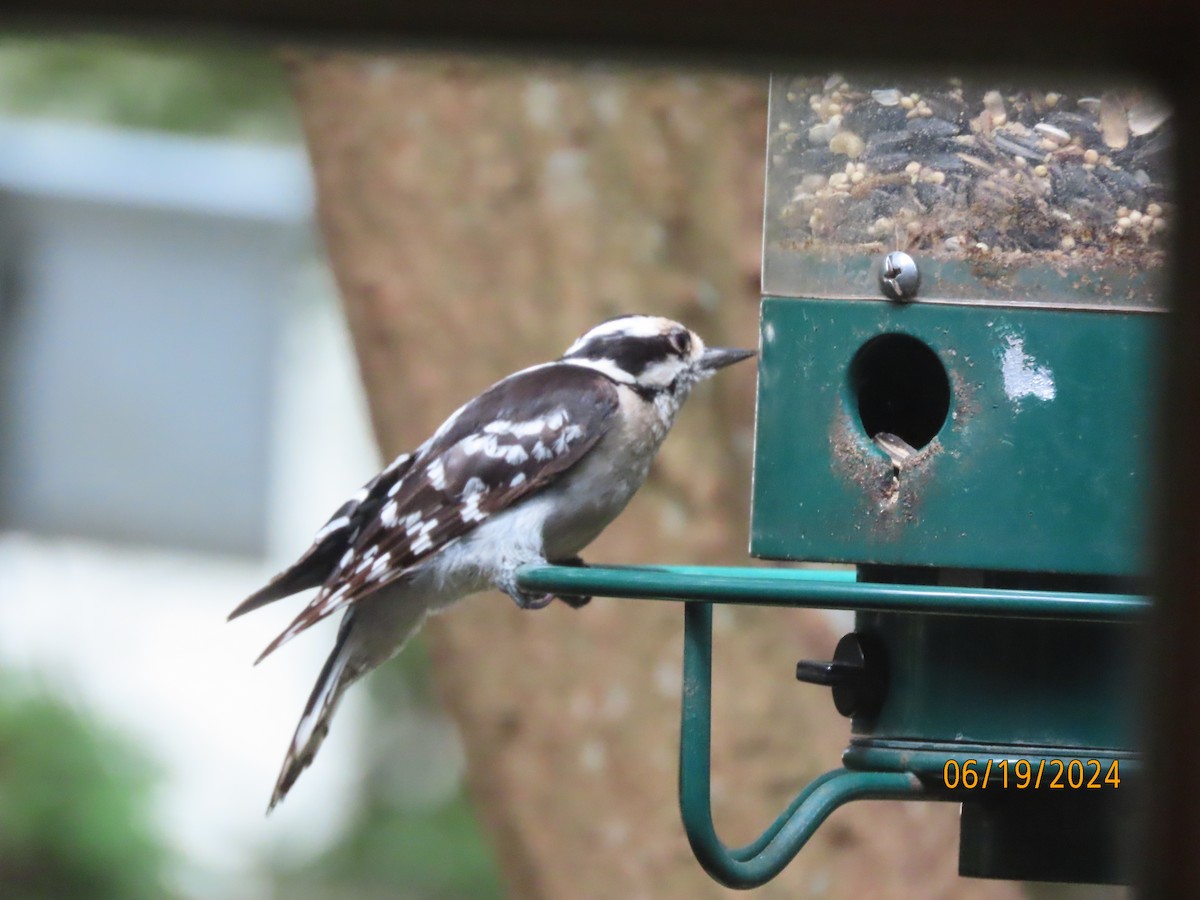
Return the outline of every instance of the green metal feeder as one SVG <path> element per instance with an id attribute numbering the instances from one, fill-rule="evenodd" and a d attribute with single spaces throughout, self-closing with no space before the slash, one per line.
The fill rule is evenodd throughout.
<path id="1" fill-rule="evenodd" d="M 1122 87 L 1069 92 L 934 79 L 909 84 L 835 77 L 772 79 L 751 553 L 767 559 L 854 564 L 852 569 L 541 568 L 521 574 L 528 591 L 686 601 L 680 792 L 684 823 L 697 857 L 714 879 L 734 888 L 760 885 L 781 871 L 833 809 L 856 798 L 962 802 L 959 873 L 975 877 L 1113 883 L 1128 881 L 1129 820 L 1139 780 L 1134 638 L 1150 604 L 1140 593 L 1146 574 L 1151 445 L 1165 257 L 1161 242 L 1171 210 L 1165 111 L 1152 93 Z M 836 708 L 853 722 L 842 766 L 811 783 L 752 845 L 730 850 L 715 835 L 709 799 L 712 602 L 852 610 L 856 623 L 829 661 L 800 661 L 798 679 L 831 687 Z"/>

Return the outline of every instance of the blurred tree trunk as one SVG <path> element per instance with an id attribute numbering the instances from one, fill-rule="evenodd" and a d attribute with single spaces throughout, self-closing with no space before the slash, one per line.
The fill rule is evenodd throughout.
<path id="1" fill-rule="evenodd" d="M 416 445 L 457 405 L 509 371 L 557 356 L 575 336 L 599 320 L 625 311 L 646 311 L 683 319 L 711 342 L 756 346 L 766 79 L 423 56 L 382 57 L 312 53 L 291 56 L 292 74 L 316 171 L 321 224 L 353 332 L 379 441 L 388 455 Z M 682 614 L 676 605 L 600 599 L 578 613 L 557 604 L 539 613 L 522 613 L 506 598 L 489 593 L 430 625 L 436 682 L 466 741 L 470 784 L 514 898 L 717 897 L 730 893 L 708 880 L 691 856 L 680 823 L 675 794 Z M 717 826 L 728 842 L 746 841 L 771 820 L 803 783 L 837 763 L 848 732 L 825 692 L 793 681 L 795 660 L 830 655 L 836 636 L 815 612 L 718 608 L 715 687 L 714 790 Z M 754 368 L 733 369 L 697 392 L 631 509 L 585 554 L 592 561 L 744 563 L 754 401 Z M 957 879 L 957 810 L 942 804 L 858 804 L 837 813 L 763 897 L 1015 897 L 1013 885 Z"/>

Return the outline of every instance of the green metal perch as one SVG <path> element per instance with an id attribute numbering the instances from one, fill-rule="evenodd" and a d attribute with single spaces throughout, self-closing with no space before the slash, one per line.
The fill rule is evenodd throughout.
<path id="1" fill-rule="evenodd" d="M 686 832 L 698 861 L 713 878 L 730 888 L 754 888 L 774 878 L 798 853 L 825 819 L 842 804 L 857 799 L 956 799 L 939 784 L 912 772 L 840 768 L 827 772 L 808 785 L 754 842 L 739 848 L 729 848 L 719 839 L 713 823 L 710 788 L 711 746 L 712 602 L 852 610 L 856 612 L 1109 623 L 1133 623 L 1150 608 L 1147 598 L 1127 595 L 859 583 L 855 570 L 691 567 L 551 567 L 528 568 L 520 573 L 520 587 L 530 592 L 685 601 L 685 622 L 679 784 L 680 807 Z"/>

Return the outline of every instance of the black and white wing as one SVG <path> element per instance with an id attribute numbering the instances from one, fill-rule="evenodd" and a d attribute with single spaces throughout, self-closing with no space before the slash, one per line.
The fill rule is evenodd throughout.
<path id="1" fill-rule="evenodd" d="M 318 535 L 328 533 L 293 567 L 235 610 L 235 616 L 270 601 L 280 589 L 290 593 L 292 583 L 313 586 L 316 572 L 336 557 L 316 596 L 287 629 L 266 648 L 260 660 L 309 626 L 405 575 L 414 566 L 478 527 L 482 522 L 545 487 L 578 463 L 610 428 L 619 403 L 616 385 L 600 372 L 580 366 L 553 364 L 526 370 L 505 379 L 461 408 L 408 461 L 392 465 L 397 477 L 376 479 L 355 507 L 338 512 Z"/>
<path id="2" fill-rule="evenodd" d="M 231 620 L 279 599 L 322 584 L 334 573 L 340 560 L 367 524 L 374 520 L 391 487 L 401 480 L 412 466 L 415 454 L 401 455 L 342 505 L 316 534 L 310 547 L 295 563 L 237 606 L 227 617 Z"/>

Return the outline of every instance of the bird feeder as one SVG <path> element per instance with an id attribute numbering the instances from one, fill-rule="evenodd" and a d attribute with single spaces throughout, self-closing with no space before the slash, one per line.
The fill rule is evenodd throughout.
<path id="1" fill-rule="evenodd" d="M 720 883 L 743 888 L 765 883 L 785 866 L 835 807 L 861 798 L 960 802 L 960 874 L 976 877 L 1102 883 L 1127 882 L 1128 821 L 1140 779 L 1133 637 L 1145 615 L 1151 458 L 1172 195 L 1169 110 L 1154 92 L 1122 84 L 1058 85 L 831 76 L 774 78 L 771 87 L 751 553 L 764 559 L 844 564 L 840 569 L 546 568 L 524 571 L 521 586 L 531 591 L 686 601 L 680 787 L 684 824 L 699 861 Z M 709 794 L 712 603 L 740 603 L 851 610 L 856 621 L 829 661 L 799 661 L 797 679 L 830 687 L 837 710 L 852 721 L 842 765 L 811 783 L 753 844 L 728 849 L 714 833 Z"/>

